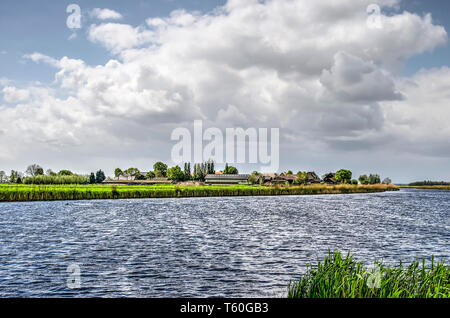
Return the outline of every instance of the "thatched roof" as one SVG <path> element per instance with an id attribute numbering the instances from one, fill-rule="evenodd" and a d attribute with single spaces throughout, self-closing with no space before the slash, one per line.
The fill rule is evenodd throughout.
<path id="1" fill-rule="evenodd" d="M 329 173 L 325 175 L 323 181 L 328 184 L 337 184 L 338 182 L 335 177 L 335 174 L 333 173 Z"/>
<path id="2" fill-rule="evenodd" d="M 317 175 L 315 172 L 307 172 L 307 182 L 310 183 L 320 183 L 321 181 L 321 180 Z"/>

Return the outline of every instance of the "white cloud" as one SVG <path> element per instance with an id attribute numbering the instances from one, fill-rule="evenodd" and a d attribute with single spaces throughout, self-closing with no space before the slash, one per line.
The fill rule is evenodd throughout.
<path id="1" fill-rule="evenodd" d="M 438 69 L 424 70 L 418 73 L 409 79 L 403 79 L 398 82 L 398 86 L 405 95 L 405 101 L 386 102 L 382 103 L 386 117 L 386 130 L 389 131 L 396 142 L 396 147 L 403 149 L 410 153 L 414 153 L 432 157 L 435 156 L 448 158 L 450 155 L 450 126 L 448 123 L 450 116 L 450 68 L 443 67 Z"/>
<path id="2" fill-rule="evenodd" d="M 343 52 L 338 52 L 334 57 L 334 63 L 330 70 L 323 70 L 320 81 L 327 89 L 326 92 L 330 94 L 332 98 L 343 101 L 365 103 L 376 102 L 386 100 L 397 100 L 402 98 L 401 94 L 396 91 L 394 81 L 390 75 L 375 65 L 371 62 L 365 62 L 361 59 L 355 57 Z"/>
<path id="3" fill-rule="evenodd" d="M 118 54 L 124 50 L 134 48 L 142 45 L 151 42 L 153 38 L 153 32 L 139 27 L 134 28 L 130 25 L 113 23 L 105 23 L 107 24 L 94 25 L 96 24 L 90 26 L 88 36 L 90 41 L 101 44 L 113 53 Z"/>
<path id="4" fill-rule="evenodd" d="M 20 103 L 28 101 L 29 97 L 30 97 L 30 93 L 28 90 L 24 89 L 19 89 L 15 87 L 9 86 L 5 86 L 2 91 L 4 100 L 9 103 Z"/>
<path id="5" fill-rule="evenodd" d="M 102 20 L 119 20 L 123 18 L 123 16 L 119 13 L 113 10 L 105 8 L 104 9 L 98 8 L 94 8 L 96 9 L 91 10 L 90 15 L 95 18 Z"/>
<path id="6" fill-rule="evenodd" d="M 36 63 L 40 63 L 41 62 L 45 63 L 54 67 L 59 67 L 59 61 L 56 59 L 40 53 L 36 52 L 35 53 L 29 54 L 27 54 L 23 56 L 25 59 L 29 59 Z"/>
<path id="7" fill-rule="evenodd" d="M 431 50 L 447 42 L 447 33 L 442 27 L 435 25 L 429 15 L 421 16 L 405 12 L 382 16 L 383 29 L 370 29 L 366 25 L 368 0 L 317 1 L 283 0 L 261 2 L 232 0 L 212 14 L 204 15 L 195 12 L 177 11 L 166 17 L 147 19 L 147 27 L 113 23 L 93 24 L 88 31 L 88 39 L 105 47 L 116 58 L 104 65 L 90 66 L 83 61 L 65 57 L 57 59 L 37 53 L 25 56 L 35 62 L 43 62 L 57 68 L 56 82 L 59 87 L 70 92 L 67 98 L 56 97 L 50 88 L 33 97 L 31 102 L 13 107 L 0 107 L 0 127 L 8 127 L 0 138 L 0 146 L 9 147 L 16 157 L 24 157 L 24 153 L 35 148 L 50 163 L 61 159 L 57 156 L 62 152 L 87 170 L 96 162 L 105 164 L 104 168 L 135 165 L 155 159 L 167 160 L 170 155 L 170 132 L 174 127 L 191 125 L 194 119 L 204 119 L 206 124 L 221 127 L 280 127 L 282 136 L 282 155 L 288 153 L 284 161 L 295 167 L 308 160 L 303 152 L 306 148 L 316 163 L 351 151 L 361 151 L 362 155 L 354 157 L 354 165 L 361 165 L 369 149 L 387 154 L 391 151 L 415 152 L 417 142 L 434 145 L 417 152 L 439 156 L 450 139 L 450 131 L 444 127 L 444 119 L 448 117 L 448 69 L 425 71 L 410 79 L 400 79 L 397 71 L 404 61 L 410 57 Z M 398 1 L 380 1 L 382 6 L 394 9 Z M 21 142 L 13 144 L 19 135 Z M 343 160 L 352 160 L 343 155 Z"/>

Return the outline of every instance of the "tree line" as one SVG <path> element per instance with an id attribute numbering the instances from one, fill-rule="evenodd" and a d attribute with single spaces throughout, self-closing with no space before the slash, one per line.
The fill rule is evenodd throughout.
<path id="1" fill-rule="evenodd" d="M 368 176 L 365 174 L 360 176 L 357 180 L 352 178 L 353 174 L 350 170 L 345 169 L 341 169 L 334 173 L 332 172 L 324 174 L 320 180 L 316 180 L 325 183 L 332 183 L 349 184 L 358 185 L 360 182 L 362 185 L 377 184 L 383 183 L 384 184 L 391 184 L 392 180 L 389 178 L 385 178 L 382 182 L 379 174 L 371 174 Z M 277 176 L 296 176 L 292 183 L 295 185 L 300 185 L 309 183 L 311 180 L 308 179 L 308 173 L 305 171 L 298 171 L 296 175 L 290 169 L 286 172 L 282 172 L 281 174 L 274 174 Z M 250 176 L 249 183 L 254 184 L 258 183 L 258 182 L 262 183 L 261 173 L 254 171 Z"/>
<path id="2" fill-rule="evenodd" d="M 152 170 L 148 172 L 142 172 L 137 168 L 130 168 L 123 170 L 119 168 L 115 168 L 114 175 L 116 179 L 125 178 L 129 180 L 149 180 L 163 178 L 178 182 L 189 181 L 205 181 L 206 174 L 216 174 L 215 163 L 211 160 L 201 163 L 196 163 L 191 168 L 191 163 L 185 163 L 183 169 L 178 165 L 169 168 L 168 165 L 160 161 L 155 163 Z M 49 169 L 44 173 L 44 169 L 39 164 L 33 164 L 28 166 L 25 173 L 13 170 L 8 177 L 4 171 L 0 171 L 0 183 L 9 182 L 9 183 L 38 184 L 99 184 L 106 180 L 105 174 L 101 169 L 88 175 L 82 175 L 76 174 L 68 170 L 61 170 L 57 173 Z M 341 169 L 336 172 L 323 175 L 319 181 L 325 183 L 360 184 L 364 185 L 375 184 L 392 184 L 391 178 L 386 178 L 382 181 L 378 174 L 361 175 L 357 180 L 352 178 L 353 175 L 351 171 L 346 169 Z M 308 173 L 304 171 L 298 171 L 296 175 L 291 170 L 278 174 L 281 176 L 295 176 L 293 184 L 299 185 L 308 183 Z M 225 167 L 221 172 L 224 174 L 238 174 L 239 172 L 237 168 L 225 163 Z M 254 184 L 262 181 L 261 173 L 254 171 L 249 178 L 249 183 Z M 447 185 L 449 183 L 425 181 L 411 184 L 412 185 Z"/>
<path id="3" fill-rule="evenodd" d="M 207 174 L 216 174 L 214 161 L 209 160 L 202 163 L 195 163 L 192 168 L 190 163 L 185 163 L 183 169 L 179 165 L 169 168 L 168 165 L 162 162 L 156 162 L 153 166 L 153 170 L 145 173 L 136 168 L 130 168 L 123 170 L 120 168 L 116 168 L 114 172 L 115 179 L 125 178 L 128 180 L 132 179 L 135 180 L 149 180 L 161 178 L 166 178 L 170 180 L 179 182 L 186 181 L 204 181 Z M 238 174 L 237 168 L 226 164 L 222 173 L 227 174 Z"/>
<path id="4" fill-rule="evenodd" d="M 450 186 L 450 182 L 438 181 L 433 181 L 430 180 L 426 181 L 421 181 L 410 183 L 409 186 Z"/>

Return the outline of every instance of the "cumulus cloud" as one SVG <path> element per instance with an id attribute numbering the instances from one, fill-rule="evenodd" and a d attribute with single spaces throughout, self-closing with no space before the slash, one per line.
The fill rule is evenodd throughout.
<path id="1" fill-rule="evenodd" d="M 25 102 L 29 99 L 30 95 L 29 91 L 25 89 L 17 89 L 16 87 L 9 86 L 5 87 L 4 87 L 2 91 L 4 100 L 9 103 L 20 103 Z"/>
<path id="2" fill-rule="evenodd" d="M 319 81 L 327 88 L 326 92 L 331 94 L 332 97 L 342 101 L 364 103 L 377 102 L 385 100 L 397 100 L 402 98 L 401 94 L 396 90 L 394 82 L 391 76 L 378 67 L 372 62 L 365 62 L 361 59 L 339 51 L 334 57 L 334 63 L 330 70 L 324 70 Z"/>
<path id="3" fill-rule="evenodd" d="M 179 10 L 166 17 L 150 18 L 141 26 L 113 23 L 92 24 L 88 31 L 88 39 L 105 47 L 115 57 L 104 65 L 90 66 L 83 61 L 65 57 L 58 59 L 38 53 L 25 56 L 36 63 L 43 62 L 56 68 L 55 83 L 69 96 L 56 95 L 50 87 L 27 103 L 11 107 L 0 107 L 0 127 L 9 127 L 0 138 L 0 145 L 8 147 L 19 135 L 22 142 L 9 147 L 15 157 L 22 157 L 25 150 L 41 147 L 55 159 L 61 152 L 74 158 L 85 168 L 98 162 L 110 169 L 119 166 L 148 164 L 141 169 L 148 169 L 152 159 L 168 160 L 170 155 L 170 132 L 175 127 L 191 127 L 193 119 L 204 119 L 205 126 L 228 127 L 281 127 L 282 155 L 288 153 L 284 162 L 297 167 L 304 149 L 326 157 L 350 151 L 377 151 L 383 147 L 407 152 L 416 149 L 416 142 L 429 141 L 421 153 L 432 154 L 450 141 L 450 131 L 444 127 L 443 119 L 448 113 L 448 69 L 425 71 L 409 79 L 399 78 L 398 69 L 406 59 L 448 43 L 445 28 L 434 24 L 430 15 L 421 16 L 406 12 L 394 12 L 399 1 L 381 1 L 380 5 L 395 13 L 381 16 L 382 29 L 369 28 L 366 23 L 369 0 L 313 1 L 300 0 L 254 1 L 229 0 L 226 5 L 209 14 Z"/>
<path id="4" fill-rule="evenodd" d="M 91 10 L 90 15 L 95 18 L 102 20 L 119 20 L 123 18 L 121 14 L 113 10 L 105 8 L 104 9 L 98 8 L 94 8 L 96 9 Z"/>
<path id="5" fill-rule="evenodd" d="M 106 24 L 94 25 L 96 24 L 90 26 L 89 31 L 88 38 L 93 42 L 102 44 L 104 46 L 113 53 L 117 54 L 126 49 L 130 49 L 150 42 L 153 38 L 153 32 L 144 29 L 140 27 L 133 28 L 132 26 L 124 24 L 112 23 L 104 23 Z"/>
<path id="6" fill-rule="evenodd" d="M 386 118 L 387 127 L 386 128 L 390 133 L 397 147 L 409 153 L 418 153 L 425 156 L 450 157 L 450 127 L 448 123 L 450 116 L 450 70 L 447 66 L 438 69 L 422 70 L 411 78 L 398 80 L 398 86 L 405 96 L 405 101 L 385 102 L 382 104 Z"/>

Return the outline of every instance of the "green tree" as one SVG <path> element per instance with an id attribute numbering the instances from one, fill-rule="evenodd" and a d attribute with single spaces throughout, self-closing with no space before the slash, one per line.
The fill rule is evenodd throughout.
<path id="1" fill-rule="evenodd" d="M 207 163 L 201 163 L 200 166 L 201 171 L 203 175 L 206 175 L 207 173 Z"/>
<path id="2" fill-rule="evenodd" d="M 191 168 L 190 163 L 185 163 L 184 166 L 184 176 L 185 174 L 184 180 L 190 180 L 191 178 Z"/>
<path id="3" fill-rule="evenodd" d="M 185 176 L 184 172 L 181 169 L 178 165 L 176 166 L 171 168 L 167 170 L 167 175 L 168 179 L 175 181 L 183 181 Z"/>
<path id="4" fill-rule="evenodd" d="M 385 178 L 382 183 L 385 184 L 392 184 L 392 180 L 389 178 Z"/>
<path id="5" fill-rule="evenodd" d="M 351 184 L 356 185 L 358 185 L 358 180 L 354 179 L 352 179 L 351 182 Z"/>
<path id="6" fill-rule="evenodd" d="M 26 170 L 26 173 L 32 177 L 33 177 L 40 175 L 44 175 L 44 171 L 42 167 L 37 164 L 31 164 L 33 165 L 29 165 Z"/>
<path id="7" fill-rule="evenodd" d="M 363 185 L 368 185 L 369 183 L 369 178 L 368 176 L 364 174 L 365 175 L 361 175 L 359 178 L 359 182 Z"/>
<path id="8" fill-rule="evenodd" d="M 146 175 L 146 177 L 145 175 L 146 179 L 154 179 L 156 176 L 154 172 L 153 171 L 149 171 Z"/>
<path id="9" fill-rule="evenodd" d="M 204 169 L 203 171 L 204 165 L 202 164 L 194 164 L 194 180 L 200 181 L 204 181 L 205 179 L 205 174 Z"/>
<path id="10" fill-rule="evenodd" d="M 96 182 L 96 178 L 94 173 L 92 172 L 90 175 L 89 179 L 89 183 L 91 184 L 95 184 Z"/>
<path id="11" fill-rule="evenodd" d="M 122 169 L 118 168 L 116 168 L 114 172 L 115 177 L 118 179 L 122 176 L 123 176 L 124 173 L 123 173 Z"/>
<path id="12" fill-rule="evenodd" d="M 352 172 L 350 170 L 342 169 L 338 171 L 337 171 L 335 175 L 335 177 L 338 182 L 347 184 L 351 183 L 352 176 Z"/>
<path id="13" fill-rule="evenodd" d="M 46 172 L 46 175 L 51 176 L 56 176 L 57 174 L 50 169 L 49 168 Z"/>
<path id="14" fill-rule="evenodd" d="M 233 167 L 234 166 L 229 166 L 227 163 L 223 172 L 225 174 L 237 174 L 239 173 L 237 168 Z"/>
<path id="15" fill-rule="evenodd" d="M 126 174 L 130 177 L 134 178 L 135 180 L 140 176 L 140 172 L 139 169 L 135 168 L 129 168 L 126 170 Z"/>
<path id="16" fill-rule="evenodd" d="M 11 170 L 9 181 L 11 183 L 16 183 L 18 176 L 18 172 L 14 170 Z"/>
<path id="17" fill-rule="evenodd" d="M 154 164 L 153 169 L 154 167 L 154 172 L 156 176 L 156 177 L 160 178 L 165 177 L 167 176 L 167 172 L 168 166 L 165 164 L 161 162 L 158 162 Z"/>
<path id="18" fill-rule="evenodd" d="M 293 175 L 293 172 L 290 170 L 289 169 L 286 173 L 287 176 Z"/>
<path id="19" fill-rule="evenodd" d="M 303 171 L 300 171 L 296 174 L 297 178 L 298 179 L 294 180 L 295 185 L 296 184 L 306 184 L 307 182 L 307 172 Z"/>
<path id="20" fill-rule="evenodd" d="M 102 183 L 106 178 L 104 172 L 101 170 L 100 170 L 96 172 L 96 183 Z"/>
<path id="21" fill-rule="evenodd" d="M 70 176 L 74 174 L 70 171 L 68 170 L 67 170 L 62 170 L 58 172 L 58 175 L 63 176 Z"/>
<path id="22" fill-rule="evenodd" d="M 145 180 L 146 178 L 146 176 L 142 175 L 142 174 L 140 171 L 136 174 L 135 179 L 136 180 Z"/>
<path id="23" fill-rule="evenodd" d="M 205 163 L 204 164 L 205 168 L 204 169 L 204 173 L 207 174 L 215 174 L 214 160 L 213 162 L 213 160 L 209 160 Z"/>
<path id="24" fill-rule="evenodd" d="M 2 183 L 7 180 L 7 177 L 5 172 L 4 171 L 0 171 L 0 183 Z"/>
<path id="25" fill-rule="evenodd" d="M 369 177 L 369 183 L 372 184 L 380 184 L 381 182 L 380 176 L 377 174 L 370 174 Z"/>
<path id="26" fill-rule="evenodd" d="M 260 183 L 260 179 L 262 175 L 259 172 L 255 171 L 253 171 L 248 180 L 249 183 L 253 185 L 258 183 L 259 181 Z"/>

